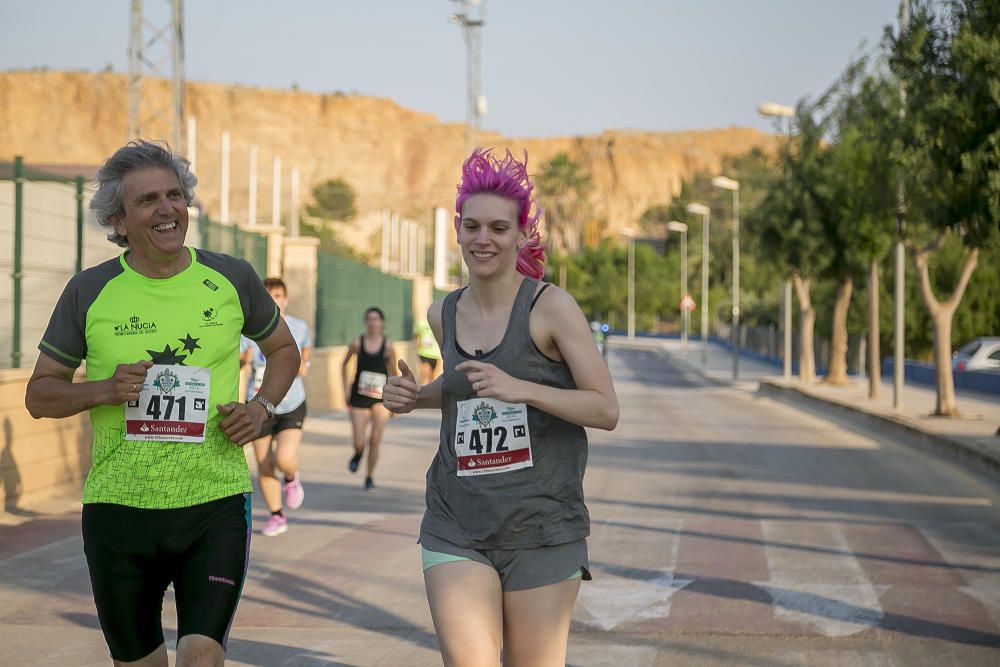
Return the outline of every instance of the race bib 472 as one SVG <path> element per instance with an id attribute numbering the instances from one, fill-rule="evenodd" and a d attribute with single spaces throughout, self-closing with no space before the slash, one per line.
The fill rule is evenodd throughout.
<path id="1" fill-rule="evenodd" d="M 530 438 L 527 419 L 527 408 L 525 404 L 511 404 L 491 398 L 476 398 L 458 402 L 457 407 L 454 445 L 458 463 L 457 476 L 466 476 L 503 473 L 533 466 Z"/>

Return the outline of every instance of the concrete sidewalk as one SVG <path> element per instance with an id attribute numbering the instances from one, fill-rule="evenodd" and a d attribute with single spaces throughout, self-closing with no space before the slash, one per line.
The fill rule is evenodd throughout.
<path id="1" fill-rule="evenodd" d="M 862 424 L 883 434 L 895 437 L 1000 479 L 1000 438 L 996 435 L 1000 420 L 1000 397 L 964 391 L 955 392 L 961 417 L 949 418 L 932 416 L 936 399 L 935 389 L 924 385 L 904 384 L 900 409 L 893 408 L 893 386 L 891 378 L 882 380 L 878 398 L 869 400 L 867 377 L 851 377 L 847 385 L 835 386 L 819 381 L 808 386 L 800 384 L 795 376 L 789 381 L 783 380 L 780 369 L 772 365 L 744 357 L 740 358 L 738 381 L 732 382 L 732 351 L 711 341 L 702 353 L 701 342 L 689 340 L 686 351 L 680 340 L 656 340 L 659 350 L 710 381 L 787 402 L 836 420 Z"/>

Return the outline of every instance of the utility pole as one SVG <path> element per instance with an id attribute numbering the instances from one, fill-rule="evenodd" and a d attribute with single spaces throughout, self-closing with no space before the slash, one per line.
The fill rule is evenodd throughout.
<path id="1" fill-rule="evenodd" d="M 448 20 L 461 26 L 466 44 L 466 118 L 465 155 L 469 154 L 476 143 L 481 126 L 481 118 L 486 115 L 486 99 L 481 90 L 481 29 L 485 22 L 485 0 L 452 0 L 459 4 L 459 12 L 451 15 Z"/>
<path id="2" fill-rule="evenodd" d="M 150 136 L 154 122 L 162 120 L 168 124 L 168 135 L 164 137 L 170 144 L 173 151 L 182 154 L 186 152 L 183 132 L 184 120 L 184 87 L 183 0 L 159 0 L 167 7 L 168 15 L 155 20 L 145 13 L 144 0 L 131 0 L 130 22 L 127 139 L 131 140 Z M 143 95 L 143 83 L 148 78 L 162 78 L 170 82 L 170 102 Z"/>

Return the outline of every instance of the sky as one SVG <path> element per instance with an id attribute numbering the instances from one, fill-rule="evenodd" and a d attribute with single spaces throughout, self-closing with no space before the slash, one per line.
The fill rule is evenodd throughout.
<path id="1" fill-rule="evenodd" d="M 489 104 L 483 127 L 513 138 L 596 134 L 606 129 L 663 131 L 747 126 L 770 131 L 774 126 L 756 113 L 756 105 L 768 99 L 791 105 L 822 93 L 855 56 L 878 48 L 885 26 L 896 22 L 899 0 L 485 0 L 485 24 L 482 30 L 482 88 Z M 186 0 L 184 9 L 186 79 L 320 92 L 352 92 L 390 98 L 405 107 L 434 114 L 446 123 L 465 121 L 465 43 L 459 26 L 447 20 L 460 6 L 452 0 Z M 128 70 L 130 0 L 33 0 L 29 2 L 0 2 L 0 70 L 33 68 L 101 70 L 110 65 L 117 72 Z M 169 0 L 144 0 L 148 16 L 161 23 Z"/>

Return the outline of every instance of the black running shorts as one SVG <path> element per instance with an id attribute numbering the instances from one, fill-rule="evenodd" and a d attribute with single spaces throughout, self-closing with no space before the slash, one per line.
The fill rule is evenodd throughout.
<path id="1" fill-rule="evenodd" d="M 257 439 L 275 435 L 281 431 L 295 429 L 302 430 L 307 411 L 306 403 L 304 400 L 303 403 L 293 411 L 283 414 L 275 414 L 270 418 L 264 421 Z"/>
<path id="2" fill-rule="evenodd" d="M 112 656 L 117 661 L 135 661 L 148 655 L 164 643 L 161 619 L 162 602 L 167 586 L 173 583 L 178 617 L 178 639 L 189 634 L 199 634 L 213 638 L 225 647 L 246 574 L 250 535 L 250 494 L 240 494 L 193 506 L 176 509 L 141 509 L 106 503 L 85 504 L 82 513 L 83 539 L 99 620 Z"/>

